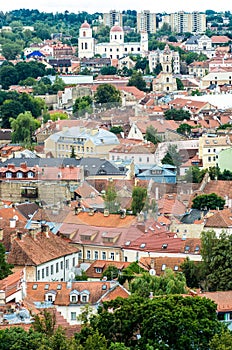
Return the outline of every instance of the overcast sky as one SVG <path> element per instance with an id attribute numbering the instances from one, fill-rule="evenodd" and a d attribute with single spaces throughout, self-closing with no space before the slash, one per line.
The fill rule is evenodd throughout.
<path id="1" fill-rule="evenodd" d="M 107 12 L 112 9 L 120 10 L 121 11 L 130 9 L 140 11 L 145 9 L 156 13 L 159 12 L 165 12 L 170 13 L 170 12 L 183 10 L 186 11 L 203 11 L 210 9 L 217 11 L 221 11 L 232 10 L 232 3 L 227 0 L 219 0 L 221 1 L 211 0 L 169 0 L 164 1 L 154 0 L 114 0 L 67 0 L 63 1 L 53 0 L 40 0 L 35 2 L 31 0 L 10 0 L 6 1 L 2 0 L 0 10 L 4 12 L 16 9 L 24 8 L 29 9 L 38 9 L 39 11 L 50 12 L 64 12 L 65 10 L 76 13 L 79 11 L 85 11 L 90 13 L 99 12 Z"/>

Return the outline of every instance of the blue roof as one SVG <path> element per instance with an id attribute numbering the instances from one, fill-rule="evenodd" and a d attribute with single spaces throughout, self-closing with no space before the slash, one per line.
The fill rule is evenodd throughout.
<path id="1" fill-rule="evenodd" d="M 27 58 L 36 57 L 44 57 L 46 56 L 39 51 L 33 51 L 33 52 L 29 54 L 26 56 Z"/>

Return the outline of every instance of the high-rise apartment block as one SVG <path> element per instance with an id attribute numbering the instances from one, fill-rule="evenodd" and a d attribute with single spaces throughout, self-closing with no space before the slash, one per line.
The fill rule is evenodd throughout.
<path id="1" fill-rule="evenodd" d="M 104 25 L 110 27 L 110 28 L 116 25 L 123 26 L 123 17 L 122 13 L 119 12 L 115 10 L 112 10 L 108 13 L 104 13 L 103 16 L 103 21 Z"/>
<path id="2" fill-rule="evenodd" d="M 162 27 L 163 24 L 166 23 L 170 25 L 173 32 L 180 33 L 184 33 L 188 32 L 195 33 L 201 33 L 205 32 L 206 28 L 206 15 L 202 13 L 196 12 L 188 13 L 181 11 L 176 13 L 172 13 L 168 15 L 163 16 L 161 21 L 159 27 Z"/>
<path id="3" fill-rule="evenodd" d="M 156 15 L 155 13 L 151 13 L 149 10 L 145 10 L 137 14 L 137 32 L 139 33 L 144 32 L 151 33 L 155 33 L 156 31 Z"/>

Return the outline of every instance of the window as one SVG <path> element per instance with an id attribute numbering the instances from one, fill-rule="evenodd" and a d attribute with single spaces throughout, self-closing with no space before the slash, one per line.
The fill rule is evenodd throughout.
<path id="1" fill-rule="evenodd" d="M 210 162 L 211 161 L 211 157 L 208 157 L 208 161 Z"/>
<path id="2" fill-rule="evenodd" d="M 77 312 L 71 312 L 71 319 L 72 321 L 76 321 L 77 318 L 76 313 Z"/>
<path id="3" fill-rule="evenodd" d="M 142 162 L 142 158 L 140 156 L 139 158 L 139 162 Z"/>
<path id="4" fill-rule="evenodd" d="M 175 265 L 174 267 L 174 271 L 178 271 L 178 267 L 179 269 L 178 265 Z"/>
<path id="5" fill-rule="evenodd" d="M 48 295 L 47 297 L 47 301 L 52 302 L 53 302 L 53 298 L 52 295 Z"/>
<path id="6" fill-rule="evenodd" d="M 63 270 L 63 261 L 61 261 L 60 264 L 60 269 Z"/>
<path id="7" fill-rule="evenodd" d="M 96 267 L 95 272 L 98 273 L 102 273 L 102 268 Z"/>
<path id="8" fill-rule="evenodd" d="M 75 256 L 73 259 L 73 266 L 74 268 L 76 264 L 75 263 Z"/>
<path id="9" fill-rule="evenodd" d="M 98 260 L 99 256 L 99 252 L 97 251 L 95 251 L 94 254 L 94 259 L 97 260 Z"/>
<path id="10" fill-rule="evenodd" d="M 66 260 L 65 264 L 66 262 L 66 269 L 69 269 L 69 260 Z"/>
<path id="11" fill-rule="evenodd" d="M 212 150 L 208 149 L 208 153 L 210 153 L 210 151 Z"/>
<path id="12" fill-rule="evenodd" d="M 49 284 L 45 284 L 44 289 L 47 290 L 49 289 Z"/>
<path id="13" fill-rule="evenodd" d="M 72 303 L 76 303 L 77 301 L 77 295 L 71 295 L 71 301 Z"/>
<path id="14" fill-rule="evenodd" d="M 87 295 L 82 295 L 81 300 L 83 302 L 87 302 Z"/>
<path id="15" fill-rule="evenodd" d="M 49 267 L 46 267 L 46 275 L 48 278 L 49 274 Z"/>
<path id="16" fill-rule="evenodd" d="M 40 280 L 40 271 L 38 271 L 37 274 L 37 280 Z"/>
<path id="17" fill-rule="evenodd" d="M 50 270 L 51 271 L 51 275 L 53 275 L 54 271 L 53 265 L 51 265 Z"/>
<path id="18" fill-rule="evenodd" d="M 57 285 L 57 290 L 61 290 L 62 289 L 62 285 L 60 284 Z"/>
<path id="19" fill-rule="evenodd" d="M 162 264 L 161 270 L 164 271 L 166 268 L 166 264 Z"/>
<path id="20" fill-rule="evenodd" d="M 22 172 L 17 172 L 17 178 L 22 178 L 23 176 Z"/>
<path id="21" fill-rule="evenodd" d="M 149 163 L 149 157 L 147 157 L 147 163 Z"/>
<path id="22" fill-rule="evenodd" d="M 106 252 L 102 252 L 102 260 L 106 260 Z"/>
<path id="23" fill-rule="evenodd" d="M 12 173 L 10 172 L 6 172 L 6 178 L 12 178 Z"/>
<path id="24" fill-rule="evenodd" d="M 89 260 L 91 259 L 91 251 L 89 250 L 87 250 L 86 258 Z"/>
<path id="25" fill-rule="evenodd" d="M 44 269 L 42 269 L 42 278 L 46 277 L 45 276 L 44 273 Z"/>
<path id="26" fill-rule="evenodd" d="M 57 261 L 56 266 L 56 273 L 60 272 L 59 271 L 59 263 Z"/>
<path id="27" fill-rule="evenodd" d="M 114 252 L 111 252 L 110 255 L 110 259 L 113 260 L 115 259 L 115 256 Z"/>

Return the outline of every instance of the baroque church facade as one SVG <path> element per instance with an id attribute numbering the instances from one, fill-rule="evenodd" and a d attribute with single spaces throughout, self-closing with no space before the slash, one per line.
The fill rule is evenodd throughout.
<path id="1" fill-rule="evenodd" d="M 79 32 L 78 47 L 79 47 L 78 54 L 78 58 L 91 58 L 97 54 L 105 58 L 115 59 L 119 59 L 125 56 L 132 55 L 139 55 L 144 56 L 148 51 L 148 33 L 141 33 L 141 38 L 140 42 L 129 42 L 125 43 L 124 38 L 124 31 L 122 27 L 117 25 L 113 26 L 110 31 L 110 42 L 104 43 L 95 43 L 90 25 L 86 22 L 81 25 Z"/>

